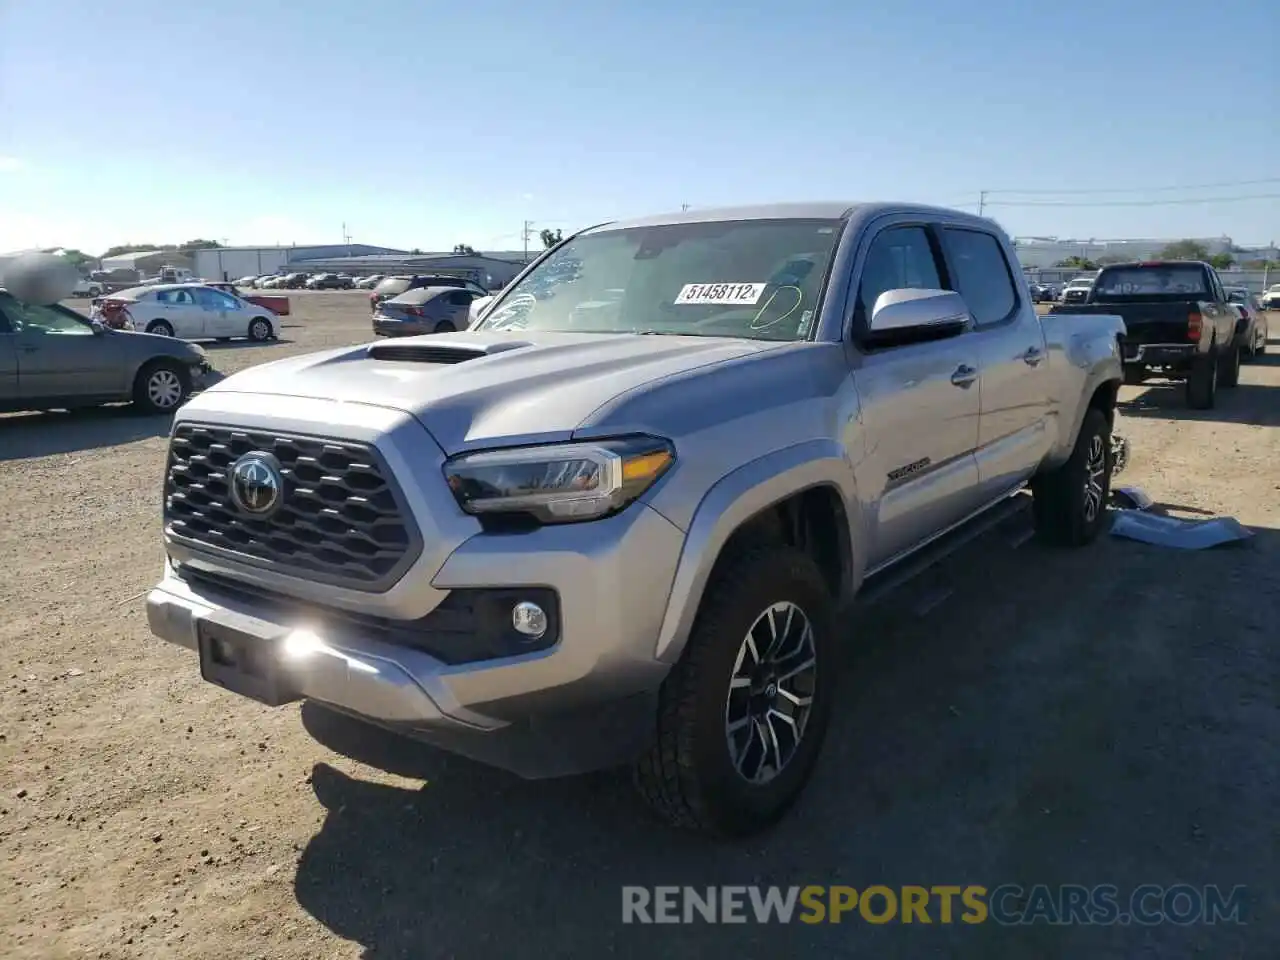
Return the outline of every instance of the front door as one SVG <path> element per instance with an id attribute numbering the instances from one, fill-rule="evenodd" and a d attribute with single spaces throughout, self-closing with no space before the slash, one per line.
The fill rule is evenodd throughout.
<path id="1" fill-rule="evenodd" d="M 24 400 L 40 400 L 52 398 L 86 398 L 119 396 L 126 392 L 123 365 L 108 339 L 95 334 L 89 322 L 69 309 L 58 305 L 47 306 L 20 303 L 7 295 L 0 293 L 0 309 L 16 329 L 15 343 L 17 354 L 19 396 Z"/>
<path id="2" fill-rule="evenodd" d="M 1019 282 L 1001 241 L 995 234 L 977 228 L 943 226 L 941 231 L 953 287 L 963 296 L 974 318 L 981 381 L 981 404 L 976 458 L 983 500 L 992 500 L 1028 479 L 1047 454 L 1051 439 L 1049 425 L 1051 387 L 1043 328 L 1030 301 Z"/>
<path id="3" fill-rule="evenodd" d="M 238 302 L 227 294 L 211 288 L 200 288 L 193 291 L 197 305 L 202 310 L 204 335 L 212 337 L 225 337 L 244 336 L 248 330 L 241 322 Z"/>
<path id="4" fill-rule="evenodd" d="M 957 523 L 976 507 L 978 477 L 974 454 L 977 445 L 980 402 L 979 356 L 973 334 L 967 333 L 943 340 L 856 352 L 855 377 L 862 413 L 866 449 L 857 469 L 859 492 L 878 505 L 868 553 L 869 569 L 883 566 L 933 535 Z M 924 224 L 904 224 L 885 227 L 870 241 L 858 283 L 854 314 L 854 343 L 881 292 L 900 288 L 939 289 L 944 287 L 936 239 Z"/>

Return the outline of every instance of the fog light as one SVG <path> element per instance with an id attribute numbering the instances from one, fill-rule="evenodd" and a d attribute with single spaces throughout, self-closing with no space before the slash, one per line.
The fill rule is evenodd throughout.
<path id="1" fill-rule="evenodd" d="M 539 639 L 545 634 L 548 628 L 548 618 L 543 608 L 536 604 L 528 601 L 523 601 L 512 607 L 512 623 L 515 630 L 521 634 L 532 639 Z"/>

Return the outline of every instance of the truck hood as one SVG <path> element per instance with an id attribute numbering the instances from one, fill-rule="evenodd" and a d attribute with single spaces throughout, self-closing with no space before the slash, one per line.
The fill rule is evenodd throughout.
<path id="1" fill-rule="evenodd" d="M 533 438 L 544 441 L 566 439 L 598 408 L 629 390 L 692 369 L 787 346 L 788 342 L 658 335 L 517 332 L 468 332 L 397 338 L 263 364 L 232 375 L 204 393 L 211 401 L 224 392 L 309 398 L 388 407 L 409 413 L 419 420 L 447 453 Z"/>

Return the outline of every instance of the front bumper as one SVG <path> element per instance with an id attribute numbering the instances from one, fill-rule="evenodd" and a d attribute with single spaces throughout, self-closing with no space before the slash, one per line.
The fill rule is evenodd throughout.
<path id="1" fill-rule="evenodd" d="M 557 592 L 559 637 L 552 647 L 534 653 L 468 662 L 446 662 L 315 605 L 309 615 L 282 614 L 279 606 L 253 597 L 250 580 L 239 580 L 240 590 L 193 577 L 184 580 L 170 563 L 146 601 L 149 626 L 157 637 L 198 652 L 204 635 L 216 631 L 235 636 L 269 659 L 282 701 L 306 699 L 527 777 L 559 776 L 624 763 L 640 753 L 652 735 L 655 695 L 670 666 L 653 658 L 683 539 L 681 531 L 650 508 L 635 503 L 620 515 L 595 522 L 548 527 L 517 535 L 478 534 L 457 547 L 429 583 L 438 591 L 542 586 Z M 248 682 L 241 690 L 234 680 L 222 685 L 251 697 Z M 207 651 L 201 665 L 209 677 Z"/>

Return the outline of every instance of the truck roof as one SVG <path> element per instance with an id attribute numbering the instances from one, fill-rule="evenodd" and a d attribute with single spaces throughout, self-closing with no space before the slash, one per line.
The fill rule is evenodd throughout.
<path id="1" fill-rule="evenodd" d="M 980 223 L 987 227 L 995 226 L 994 221 L 961 211 L 928 205 L 903 202 L 886 202 L 814 201 L 694 209 L 599 224 L 583 232 L 639 227 L 737 220 L 794 219 L 841 219 L 865 222 L 890 213 L 915 213 L 946 220 Z"/>
<path id="2" fill-rule="evenodd" d="M 1203 261 L 1191 260 L 1167 259 L 1169 260 L 1155 260 L 1133 261 L 1109 264 L 1100 269 L 1106 270 L 1121 268 L 1125 269 L 1144 268 L 1165 268 L 1183 266 L 1193 266 L 1206 267 L 1211 266 Z"/>

